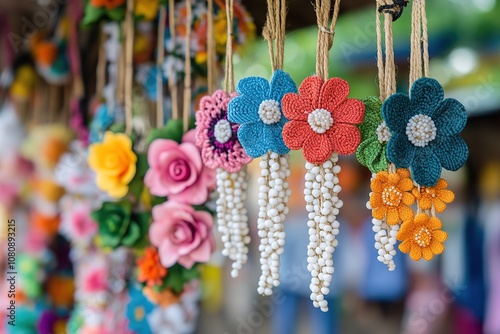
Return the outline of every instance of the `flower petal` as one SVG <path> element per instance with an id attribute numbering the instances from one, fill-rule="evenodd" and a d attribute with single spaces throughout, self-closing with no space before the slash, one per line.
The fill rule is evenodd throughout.
<path id="1" fill-rule="evenodd" d="M 332 112 L 346 100 L 349 94 L 350 89 L 348 83 L 343 79 L 336 77 L 327 80 L 322 86 L 319 104 L 318 108 L 323 108 L 328 110 Z M 364 111 L 364 105 L 363 108 Z"/>
<path id="2" fill-rule="evenodd" d="M 387 210 L 385 206 L 381 206 L 374 208 L 372 211 L 372 216 L 376 219 L 383 220 L 387 212 Z"/>
<path id="3" fill-rule="evenodd" d="M 430 198 L 426 196 L 424 197 L 423 197 L 418 201 L 419 207 L 423 210 L 429 210 L 431 208 L 432 204 L 432 202 Z"/>
<path id="4" fill-rule="evenodd" d="M 247 96 L 237 96 L 230 101 L 228 105 L 228 119 L 232 122 L 240 124 L 253 123 L 259 121 L 260 119 L 258 112 L 260 104 L 259 100 L 254 100 Z"/>
<path id="5" fill-rule="evenodd" d="M 265 143 L 263 141 L 263 134 L 264 124 L 260 122 L 255 123 L 251 123 L 243 124 L 239 127 L 238 132 L 238 137 L 242 146 L 245 150 L 247 154 L 253 158 L 256 158 L 261 156 L 268 151 Z"/>
<path id="6" fill-rule="evenodd" d="M 436 230 L 432 232 L 432 237 L 433 235 L 434 240 L 441 242 L 444 242 L 447 238 L 447 233 L 441 230 Z"/>
<path id="7" fill-rule="evenodd" d="M 398 183 L 397 186 L 397 188 L 401 191 L 408 191 L 412 190 L 414 186 L 412 181 L 408 178 L 401 178 Z"/>
<path id="8" fill-rule="evenodd" d="M 436 217 L 430 217 L 427 225 L 430 229 L 434 230 L 438 230 L 442 228 L 442 223 L 440 219 Z"/>
<path id="9" fill-rule="evenodd" d="M 414 158 L 415 152 L 415 147 L 408 140 L 405 134 L 393 133 L 387 145 L 386 151 L 388 160 L 395 164 L 397 168 L 407 168 L 411 165 Z"/>
<path id="10" fill-rule="evenodd" d="M 311 111 L 319 108 L 320 96 L 322 89 L 323 83 L 324 83 L 323 79 L 318 76 L 309 76 L 303 80 L 299 88 L 299 94 L 302 98 L 307 100 L 307 105 L 311 106 L 310 112 Z"/>
<path id="11" fill-rule="evenodd" d="M 422 255 L 424 259 L 428 261 L 432 259 L 433 257 L 433 253 L 430 248 L 431 247 L 426 247 L 422 248 Z"/>
<path id="12" fill-rule="evenodd" d="M 414 214 L 414 213 L 412 209 L 405 205 L 400 205 L 399 210 L 398 208 L 399 216 L 400 220 L 404 222 L 410 221 L 413 218 Z"/>
<path id="13" fill-rule="evenodd" d="M 431 241 L 430 248 L 433 253 L 437 255 L 441 254 L 444 250 L 445 248 L 443 244 L 435 239 Z M 446 233 L 442 231 L 439 232 L 442 232 L 446 234 Z"/>
<path id="14" fill-rule="evenodd" d="M 329 138 L 326 134 L 318 134 L 314 133 L 310 136 L 304 141 L 303 149 L 303 153 L 306 160 L 311 163 L 316 164 L 321 164 L 325 162 L 331 156 L 332 152 L 332 145 Z"/>
<path id="15" fill-rule="evenodd" d="M 455 171 L 461 168 L 465 163 L 467 159 L 469 154 L 469 150 L 465 141 L 460 136 L 456 135 L 451 137 L 438 137 L 430 143 L 429 147 L 433 150 L 435 155 L 439 158 L 440 163 L 442 166 L 444 168 L 451 171 Z"/>
<path id="16" fill-rule="evenodd" d="M 287 154 L 290 150 L 285 144 L 282 135 L 282 128 L 277 124 L 272 124 L 272 125 L 264 127 L 263 132 L 263 138 L 268 145 L 267 149 L 278 154 Z"/>
<path id="17" fill-rule="evenodd" d="M 382 206 L 383 204 L 381 196 L 382 195 L 378 192 L 373 192 L 370 197 L 369 202 L 370 202 L 370 206 L 374 209 Z M 376 217 L 374 218 L 381 219 L 384 217 L 382 215 L 382 218 L 378 218 Z M 377 216 L 380 217 L 380 215 Z M 385 211 L 384 214 L 385 216 Z M 373 186 L 373 183 L 372 184 Z"/>
<path id="18" fill-rule="evenodd" d="M 270 98 L 277 101 L 281 104 L 282 99 L 286 93 L 297 93 L 297 88 L 295 83 L 292 79 L 289 74 L 281 70 L 276 70 L 274 73 L 270 83 Z"/>
<path id="19" fill-rule="evenodd" d="M 438 198 L 435 198 L 433 202 L 435 210 L 437 213 L 441 213 L 441 212 L 445 211 L 446 207 L 446 205 L 443 201 Z"/>
<path id="20" fill-rule="evenodd" d="M 425 77 L 417 80 L 412 85 L 410 93 L 411 103 L 410 107 L 413 115 L 419 114 L 423 114 L 429 116 L 433 118 L 437 115 L 436 113 L 440 104 L 444 97 L 444 92 L 442 87 L 437 80 L 430 78 Z"/>
<path id="21" fill-rule="evenodd" d="M 340 123 L 359 124 L 363 121 L 364 117 L 365 107 L 363 103 L 357 99 L 351 98 L 346 100 L 334 109 L 332 109 L 332 115 L 335 122 Z"/>
<path id="22" fill-rule="evenodd" d="M 437 135 L 450 136 L 455 135 L 461 132 L 464 128 L 467 122 L 467 114 L 464 106 L 460 102 L 452 98 L 448 98 L 443 100 L 436 111 L 435 115 L 433 118 L 437 131 Z"/>
<path id="23" fill-rule="evenodd" d="M 339 154 L 343 155 L 347 155 L 351 154 L 355 152 L 361 140 L 361 135 L 359 130 L 356 126 L 349 124 L 334 124 L 326 133 L 330 139 L 332 146 L 333 151 Z"/>
<path id="24" fill-rule="evenodd" d="M 412 242 L 411 247 L 410 254 L 410 258 L 415 261 L 417 261 L 421 259 L 422 255 L 422 251 L 420 247 L 416 244 Z"/>
<path id="25" fill-rule="evenodd" d="M 270 88 L 268 80 L 264 78 L 260 77 L 253 76 L 251 77 L 247 77 L 239 81 L 236 87 L 236 90 L 239 95 L 244 95 L 248 96 L 248 98 L 252 100 L 261 102 L 269 98 Z"/>
<path id="26" fill-rule="evenodd" d="M 384 102 L 382 106 L 382 114 L 386 124 L 394 135 L 394 132 L 402 134 L 406 134 L 406 127 L 409 120 L 414 115 L 410 108 L 410 100 L 408 96 L 400 93 L 396 93 L 387 98 Z"/>
<path id="27" fill-rule="evenodd" d="M 407 239 L 405 239 L 399 246 L 399 250 L 404 253 L 408 253 L 410 251 L 411 245 L 411 240 Z"/>
<path id="28" fill-rule="evenodd" d="M 436 190 L 436 194 L 439 199 L 446 203 L 450 203 L 454 200 L 455 196 L 453 192 L 449 190 L 445 189 L 441 190 Z"/>
<path id="29" fill-rule="evenodd" d="M 367 166 L 371 164 L 383 151 L 383 145 L 379 142 L 377 138 L 372 137 L 365 140 L 361 142 L 356 151 L 356 155 L 357 159 L 362 165 Z"/>
<path id="30" fill-rule="evenodd" d="M 375 177 L 371 182 L 370 186 L 372 191 L 374 192 L 381 193 L 384 189 L 384 181 L 382 180 L 378 177 Z"/>
<path id="31" fill-rule="evenodd" d="M 446 180 L 441 178 L 442 179 L 439 179 L 435 186 L 435 189 L 446 189 L 448 186 L 448 184 Z"/>
<path id="32" fill-rule="evenodd" d="M 292 120 L 284 125 L 282 134 L 284 142 L 290 149 L 295 150 L 302 148 L 303 144 L 308 138 L 314 134 L 313 130 L 311 128 L 307 122 L 298 121 Z"/>
<path id="33" fill-rule="evenodd" d="M 392 225 L 394 225 L 398 223 L 400 219 L 398 212 L 399 211 L 395 208 L 389 208 L 387 211 L 387 224 Z"/>
<path id="34" fill-rule="evenodd" d="M 426 147 L 420 148 L 416 150 L 415 157 L 411 165 L 412 172 L 414 181 L 418 184 L 422 186 L 433 186 L 438 180 L 440 176 L 441 172 L 441 163 L 437 155 L 427 146 Z"/>
<path id="35" fill-rule="evenodd" d="M 309 113 L 313 111 L 314 109 L 309 100 L 306 98 L 293 93 L 289 93 L 284 96 L 281 102 L 282 104 L 282 111 L 286 118 L 290 120 L 307 121 Z"/>

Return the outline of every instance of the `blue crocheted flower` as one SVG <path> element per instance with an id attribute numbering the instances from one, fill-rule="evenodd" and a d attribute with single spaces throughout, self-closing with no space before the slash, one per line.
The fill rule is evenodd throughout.
<path id="1" fill-rule="evenodd" d="M 147 318 L 147 315 L 151 313 L 154 309 L 154 305 L 145 297 L 140 289 L 136 286 L 133 283 L 130 287 L 129 292 L 130 300 L 126 310 L 126 314 L 129 321 L 129 329 L 137 333 L 152 334 Z"/>
<path id="2" fill-rule="evenodd" d="M 279 154 L 285 154 L 289 152 L 289 148 L 285 144 L 283 140 L 282 133 L 283 126 L 288 120 L 282 113 L 281 101 L 284 95 L 291 92 L 296 93 L 297 87 L 289 75 L 281 70 L 274 71 L 274 75 L 269 83 L 265 78 L 257 77 L 248 77 L 239 81 L 236 90 L 239 95 L 230 101 L 228 107 L 228 119 L 232 122 L 241 124 L 238 130 L 238 139 L 248 155 L 254 158 L 259 157 L 269 151 Z"/>
<path id="3" fill-rule="evenodd" d="M 399 168 L 410 168 L 414 179 L 421 186 L 434 186 L 441 175 L 441 167 L 454 172 L 462 167 L 468 157 L 469 151 L 465 142 L 459 135 L 467 123 L 467 115 L 464 106 L 457 100 L 450 98 L 444 99 L 444 92 L 442 87 L 435 79 L 427 78 L 421 78 L 414 82 L 410 92 L 410 97 L 404 94 L 398 93 L 392 95 L 385 101 L 382 107 L 383 117 L 392 134 L 387 146 L 387 158 Z"/>

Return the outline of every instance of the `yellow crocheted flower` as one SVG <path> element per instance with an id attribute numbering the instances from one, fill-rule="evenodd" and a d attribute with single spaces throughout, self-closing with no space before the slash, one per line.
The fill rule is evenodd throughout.
<path id="1" fill-rule="evenodd" d="M 447 203 L 451 203 L 454 199 L 454 193 L 450 190 L 446 189 L 448 185 L 447 181 L 443 179 L 439 179 L 435 186 L 427 187 L 421 187 L 420 190 L 416 187 L 414 188 L 412 192 L 418 202 L 418 206 L 423 210 L 429 210 L 433 205 L 435 210 L 435 211 L 439 213 L 445 211 Z"/>
<path id="2" fill-rule="evenodd" d="M 150 21 L 154 19 L 156 16 L 158 12 L 159 2 L 161 1 L 157 0 L 136 0 L 135 4 L 134 13 L 135 15 L 139 16 L 143 16 L 146 20 Z"/>
<path id="3" fill-rule="evenodd" d="M 435 254 L 441 254 L 445 248 L 443 243 L 447 238 L 447 233 L 441 230 L 442 224 L 440 220 L 436 217 L 430 217 L 425 213 L 420 213 L 415 216 L 414 220 L 403 223 L 397 235 L 397 239 L 403 242 L 399 246 L 400 251 L 404 253 L 410 253 L 410 258 L 418 262 L 422 257 L 426 260 L 431 260 Z"/>
<path id="4" fill-rule="evenodd" d="M 132 150 L 132 143 L 130 138 L 124 134 L 118 133 L 106 132 L 103 141 L 90 146 L 88 160 L 89 165 L 96 173 L 96 184 L 101 190 L 105 191 L 111 196 L 117 198 L 124 197 L 128 191 L 128 185 L 133 178 L 136 172 L 136 165 L 137 157 Z"/>
<path id="5" fill-rule="evenodd" d="M 394 173 L 390 173 L 386 171 L 382 171 L 376 174 L 375 178 L 371 181 L 371 188 L 372 192 L 370 198 L 370 205 L 372 209 L 372 214 L 374 218 L 381 220 L 385 218 L 389 225 L 393 225 L 398 224 L 400 220 L 404 222 L 413 219 L 413 210 L 408 207 L 414 203 L 415 198 L 410 192 L 413 188 L 413 183 L 410 177 L 409 171 L 405 169 L 399 169 Z"/>

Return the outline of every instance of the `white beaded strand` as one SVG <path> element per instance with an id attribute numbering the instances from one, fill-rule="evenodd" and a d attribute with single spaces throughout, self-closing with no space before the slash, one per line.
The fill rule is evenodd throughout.
<path id="1" fill-rule="evenodd" d="M 258 181 L 259 187 L 259 198 L 258 202 L 259 206 L 258 231 L 260 239 L 259 251 L 261 252 L 260 260 L 261 268 L 261 275 L 259 281 L 259 285 L 257 290 L 259 294 L 268 296 L 272 294 L 272 288 L 280 285 L 280 256 L 284 251 L 283 247 L 285 243 L 284 221 L 289 209 L 287 205 L 291 193 L 287 179 L 290 174 L 289 165 L 289 155 L 279 155 L 273 152 L 265 154 L 260 162 L 261 174 Z"/>
<path id="2" fill-rule="evenodd" d="M 324 312 L 328 311 L 328 303 L 325 297 L 329 292 L 329 288 L 334 270 L 333 261 L 333 253 L 338 243 L 336 236 L 339 232 L 339 223 L 336 218 L 343 203 L 338 196 L 341 190 L 337 175 L 341 170 L 340 166 L 335 164 L 338 160 L 338 155 L 334 152 L 328 161 L 320 165 L 316 165 L 306 162 L 306 168 L 304 196 L 308 213 L 309 238 L 307 267 L 312 276 L 310 285 L 311 293 L 310 298 L 313 302 L 314 306 Z"/>
<path id="3" fill-rule="evenodd" d="M 246 167 L 243 167 L 238 173 L 230 173 L 220 168 L 217 171 L 217 185 L 219 197 L 216 203 L 216 208 L 218 224 L 218 229 L 222 236 L 222 241 L 224 245 L 222 252 L 223 255 L 228 257 L 233 261 L 232 266 L 231 275 L 233 278 L 238 276 L 239 271 L 248 259 L 248 245 L 250 241 L 247 211 L 245 206 L 247 185 L 246 178 Z"/>

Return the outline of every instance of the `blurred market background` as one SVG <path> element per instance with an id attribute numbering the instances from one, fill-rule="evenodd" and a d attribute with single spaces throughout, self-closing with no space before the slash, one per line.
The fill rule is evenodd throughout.
<path id="1" fill-rule="evenodd" d="M 427 10 L 429 34 L 430 74 L 444 86 L 447 97 L 454 97 L 464 104 L 470 117 L 463 135 L 471 149 L 467 165 L 458 172 L 445 174 L 457 197 L 442 216 L 445 231 L 449 234 L 444 254 L 429 262 L 414 262 L 399 253 L 396 272 L 388 272 L 385 266 L 376 260 L 369 210 L 365 209 L 368 198 L 370 174 L 351 157 L 341 159 L 342 171 L 339 176 L 343 191 L 342 195 L 345 205 L 339 218 L 341 225 L 338 248 L 335 254 L 335 270 L 330 311 L 324 314 L 312 308 L 308 297 L 309 277 L 306 269 L 307 215 L 303 207 L 302 195 L 304 164 L 300 151 L 292 154 L 292 188 L 291 211 L 286 223 L 287 239 L 282 268 L 282 285 L 271 298 L 263 298 L 256 293 L 259 271 L 257 243 L 253 240 L 250 260 L 237 279 L 230 279 L 230 266 L 207 268 L 201 317 L 197 333 L 259 334 L 328 333 L 376 334 L 405 333 L 500 334 L 500 0 L 442 0 L 428 1 Z M 351 84 L 351 96 L 359 98 L 378 95 L 376 61 L 375 24 L 375 0 L 343 1 L 330 58 L 330 76 L 340 76 Z M 311 0 L 290 0 L 285 51 L 285 68 L 297 83 L 314 72 L 317 29 Z M 1 0 L 0 5 L 0 25 L 4 51 L 9 43 L 22 43 L 8 38 L 10 32 L 22 37 L 23 17 L 31 17 L 40 4 L 33 0 Z M 405 93 L 408 89 L 410 19 L 411 9 L 410 4 L 393 26 L 398 91 Z M 234 58 L 237 79 L 253 75 L 270 77 L 271 71 L 266 42 L 259 37 Z M 89 48 L 88 56 L 82 59 L 83 75 L 86 82 L 94 82 L 97 53 L 93 31 L 85 31 L 80 35 L 81 43 Z M 247 0 L 242 2 L 254 18 L 258 35 L 264 21 L 266 5 L 264 0 Z M 250 222 L 255 223 L 255 203 L 249 199 Z M 223 265 L 223 258 L 217 253 L 213 263 Z M 0 68 L 4 68 L 7 56 L 3 51 Z M 251 234 L 256 240 L 256 223 Z M 254 162 L 252 167 L 255 171 L 259 162 Z M 95 87 L 85 87 L 90 92 Z"/>

